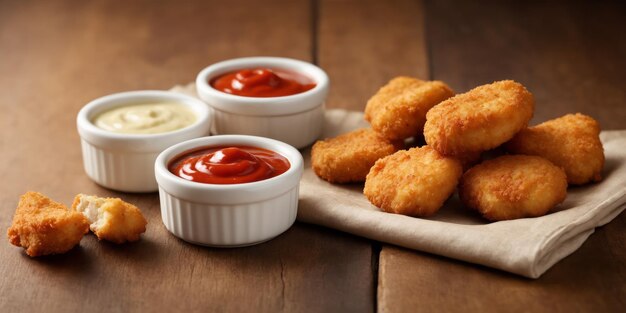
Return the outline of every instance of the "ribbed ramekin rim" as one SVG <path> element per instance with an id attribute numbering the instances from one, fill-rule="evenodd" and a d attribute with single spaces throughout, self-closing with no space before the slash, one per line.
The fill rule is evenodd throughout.
<path id="1" fill-rule="evenodd" d="M 297 103 L 304 99 L 315 97 L 328 92 L 329 80 L 327 73 L 319 67 L 311 63 L 296 59 L 280 57 L 260 56 L 256 57 L 248 57 L 224 60 L 210 65 L 201 70 L 197 76 L 196 81 L 196 87 L 199 94 L 203 93 L 224 101 L 244 103 L 250 105 L 261 105 L 271 108 L 279 108 L 285 110 L 282 106 L 286 103 Z M 272 63 L 277 64 L 276 67 L 289 70 L 295 70 L 299 66 L 306 69 L 305 75 L 310 76 L 316 83 L 315 87 L 307 91 L 293 95 L 277 97 L 248 97 L 229 94 L 218 90 L 209 85 L 209 81 L 219 75 L 223 74 L 222 69 L 230 67 L 241 68 L 258 66 L 263 63 Z M 290 108 L 287 114 L 291 114 L 311 109 L 313 107 L 299 108 Z M 229 110 L 229 108 L 214 103 L 209 105 L 219 106 L 222 110 L 236 113 Z"/>
<path id="2" fill-rule="evenodd" d="M 155 162 L 155 175 L 160 176 L 165 179 L 184 188 L 188 188 L 211 191 L 230 191 L 250 189 L 259 186 L 276 183 L 293 175 L 301 175 L 304 163 L 302 156 L 298 150 L 289 144 L 270 138 L 247 135 L 215 135 L 191 139 L 171 146 L 160 153 Z M 285 172 L 277 176 L 263 180 L 254 182 L 237 184 L 208 184 L 189 181 L 179 177 L 169 171 L 168 166 L 169 162 L 186 151 L 194 150 L 195 148 L 206 147 L 213 145 L 223 145 L 220 143 L 212 143 L 209 141 L 221 140 L 236 139 L 246 141 L 245 145 L 255 146 L 255 143 L 264 142 L 289 151 L 293 156 L 282 155 L 288 159 L 290 163 L 290 168 Z M 275 149 L 269 149 L 275 152 L 280 153 Z M 166 191 L 166 188 L 162 188 Z"/>

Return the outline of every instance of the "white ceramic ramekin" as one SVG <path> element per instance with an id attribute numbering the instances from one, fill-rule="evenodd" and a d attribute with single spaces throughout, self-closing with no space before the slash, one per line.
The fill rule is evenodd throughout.
<path id="1" fill-rule="evenodd" d="M 196 86 L 199 97 L 213 108 L 214 122 L 213 131 L 217 134 L 242 134 L 268 137 L 285 142 L 297 148 L 302 148 L 314 142 L 321 134 L 324 116 L 324 104 L 329 88 L 329 78 L 323 70 L 313 64 L 293 59 L 273 57 L 248 57 L 228 60 L 211 65 L 201 71 L 198 75 L 196 81 Z M 288 70 L 311 78 L 317 84 L 314 88 L 303 93 L 287 96 L 262 98 L 237 96 L 219 91 L 210 85 L 210 81 L 218 76 L 230 72 L 248 68 L 260 68 L 264 68 Z"/>
<path id="2" fill-rule="evenodd" d="M 172 92 L 147 90 L 124 92 L 110 95 L 93 100 L 80 110 L 77 117 L 77 126 L 81 141 L 84 168 L 88 176 L 98 184 L 111 189 L 128 192 L 152 192 L 158 189 L 154 174 L 154 163 L 159 153 L 171 145 L 190 139 L 205 136 L 209 133 L 211 121 L 210 110 L 206 104 L 195 98 L 183 94 Z M 176 102 L 187 106 L 196 114 L 197 120 L 191 125 L 181 129 L 165 133 L 151 134 L 128 134 L 116 133 L 101 129 L 94 125 L 92 121 L 95 116 L 104 111 L 125 105 L 145 102 Z"/>
<path id="3" fill-rule="evenodd" d="M 282 142 L 267 138 L 242 135 L 220 135 L 194 139 L 172 146 L 161 153 L 155 163 L 155 173 L 158 184 L 162 219 L 165 226 L 172 234 L 186 241 L 196 244 L 220 247 L 231 247 L 252 245 L 272 239 L 285 231 L 294 223 L 297 211 L 299 191 L 299 182 L 303 172 L 303 159 L 298 150 Z M 281 175 L 257 182 L 224 185 L 199 183 L 183 179 L 168 171 L 168 165 L 172 160 L 188 151 L 202 147 L 221 146 L 252 146 L 267 149 L 278 153 L 287 158 L 291 167 Z"/>

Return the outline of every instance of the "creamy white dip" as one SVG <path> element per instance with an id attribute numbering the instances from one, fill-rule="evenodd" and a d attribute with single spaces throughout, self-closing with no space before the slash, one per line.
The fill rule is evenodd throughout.
<path id="1" fill-rule="evenodd" d="M 173 102 L 131 104 L 115 108 L 104 112 L 98 115 L 93 119 L 93 123 L 98 127 L 105 130 L 118 133 L 137 134 L 154 134 L 174 131 L 188 126 L 194 123 L 197 119 L 195 114 L 190 108 L 182 104 Z"/>

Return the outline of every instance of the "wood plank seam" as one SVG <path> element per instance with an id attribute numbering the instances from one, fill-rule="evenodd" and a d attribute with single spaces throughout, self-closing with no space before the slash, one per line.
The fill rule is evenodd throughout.
<path id="1" fill-rule="evenodd" d="M 310 0 L 311 23 L 310 28 L 311 26 L 311 62 L 316 65 L 318 65 L 318 52 L 319 34 L 318 29 L 319 31 L 319 8 L 320 4 L 319 0 Z"/>
<path id="2" fill-rule="evenodd" d="M 371 268 L 372 273 L 373 287 L 373 293 L 374 295 L 373 300 L 374 312 L 378 312 L 378 295 L 377 297 L 378 290 L 379 268 L 380 254 L 382 250 L 382 243 L 373 240 L 372 245 Z"/>

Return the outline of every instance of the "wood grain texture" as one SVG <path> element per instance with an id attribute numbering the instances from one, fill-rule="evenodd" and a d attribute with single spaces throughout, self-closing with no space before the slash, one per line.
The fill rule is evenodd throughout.
<path id="1" fill-rule="evenodd" d="M 432 312 L 436 311 L 457 312 L 622 312 L 626 304 L 626 256 L 624 247 L 626 223 L 626 215 L 622 214 L 610 223 L 599 229 L 585 242 L 581 248 L 557 264 L 539 279 L 533 280 L 489 268 L 397 247 L 385 247 L 380 255 L 379 292 L 378 296 L 379 312 Z"/>
<path id="2" fill-rule="evenodd" d="M 453 1 L 430 1 L 428 6 L 427 27 L 430 51 L 430 61 L 434 78 L 446 81 L 458 92 L 464 92 L 478 85 L 504 79 L 513 79 L 522 83 L 534 94 L 536 102 L 535 113 L 531 125 L 572 112 L 580 112 L 596 118 L 604 129 L 626 129 L 626 36 L 624 30 L 624 19 L 626 15 L 626 5 L 617 1 L 563 3 L 548 2 L 516 3 L 487 1 L 482 3 L 457 3 Z"/>
<path id="3" fill-rule="evenodd" d="M 274 240 L 254 247 L 235 249 L 211 249 L 187 244 L 167 232 L 161 222 L 157 194 L 119 194 L 97 186 L 84 175 L 78 136 L 75 129 L 75 117 L 79 109 L 90 100 L 114 92 L 138 89 L 167 89 L 175 84 L 191 82 L 200 69 L 218 60 L 250 55 L 275 55 L 311 60 L 310 2 L 306 1 L 130 1 L 67 1 L 50 2 L 0 1 L 0 10 L 0 161 L 0 229 L 7 231 L 19 196 L 27 190 L 36 190 L 68 205 L 78 192 L 121 197 L 140 206 L 149 221 L 147 232 L 138 243 L 118 246 L 100 242 L 92 235 L 87 235 L 78 247 L 63 255 L 32 259 L 6 241 L 0 245 L 0 312 L 36 311 L 45 308 L 46 312 L 102 311 L 106 312 L 205 311 L 350 311 L 367 312 L 373 309 L 374 285 L 371 269 L 371 246 L 368 241 L 331 230 L 299 223 Z"/>
<path id="4" fill-rule="evenodd" d="M 395 76 L 406 75 L 428 79 L 428 64 L 426 59 L 421 2 L 406 0 L 383 1 L 371 0 L 362 1 L 354 0 L 320 0 L 319 17 L 318 54 L 319 65 L 326 70 L 331 80 L 331 90 L 326 106 L 332 108 L 343 108 L 362 111 L 367 101 L 378 89 Z"/>
<path id="5" fill-rule="evenodd" d="M 573 112 L 582 112 L 596 118 L 606 130 L 626 127 L 626 60 L 626 36 L 622 30 L 626 12 L 622 4 L 610 3 L 526 3 L 429 1 L 426 6 L 426 29 L 430 52 L 431 78 L 446 81 L 459 93 L 478 85 L 501 79 L 515 79 L 525 84 L 536 97 L 537 104 L 532 124 Z M 378 306 L 380 312 L 502 312 L 621 312 L 626 306 L 626 215 L 622 213 L 611 223 L 598 229 L 581 248 L 557 264 L 539 279 L 533 280 L 467 263 L 386 245 L 380 254 L 379 269 Z"/>

